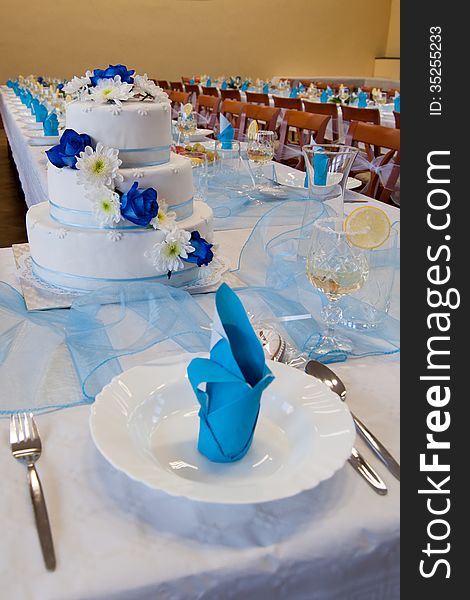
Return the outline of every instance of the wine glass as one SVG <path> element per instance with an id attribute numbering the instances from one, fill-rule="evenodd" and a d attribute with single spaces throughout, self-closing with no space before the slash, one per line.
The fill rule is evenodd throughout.
<path id="1" fill-rule="evenodd" d="M 271 131 L 258 131 L 254 137 L 248 140 L 247 152 L 247 156 L 250 162 L 255 165 L 254 173 L 255 183 L 255 187 L 259 188 L 261 180 L 263 177 L 263 166 L 271 161 L 274 156 L 274 151 L 275 133 Z"/>
<path id="2" fill-rule="evenodd" d="M 344 103 L 348 100 L 350 96 L 350 92 L 349 88 L 343 86 L 340 91 L 340 92 L 339 96 L 342 103 Z"/>
<path id="3" fill-rule="evenodd" d="M 316 354 L 325 354 L 337 351 L 351 351 L 352 347 L 350 340 L 337 335 L 335 330 L 336 326 L 342 319 L 342 310 L 337 304 L 339 299 L 360 289 L 367 280 L 369 272 L 369 266 L 364 250 L 354 245 L 354 233 L 347 232 L 344 227 L 345 219 L 336 217 L 318 219 L 314 224 L 306 262 L 306 271 L 308 279 L 313 286 L 326 295 L 328 302 L 322 310 L 321 315 L 326 325 L 326 331 L 318 345 L 313 349 Z"/>
<path id="4" fill-rule="evenodd" d="M 187 114 L 183 110 L 178 114 L 177 127 L 180 137 L 182 136 L 183 140 L 182 142 L 185 146 L 187 140 L 189 143 L 191 135 L 195 134 L 197 130 L 197 122 L 196 115 L 193 111 Z"/>

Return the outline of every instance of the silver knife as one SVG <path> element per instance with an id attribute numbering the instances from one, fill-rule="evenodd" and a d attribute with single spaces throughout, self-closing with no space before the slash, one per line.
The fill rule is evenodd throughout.
<path id="1" fill-rule="evenodd" d="M 393 475 L 400 481 L 400 466 L 398 463 L 386 448 L 370 430 L 361 422 L 357 416 L 353 415 L 354 420 L 357 430 L 377 456 Z"/>
<path id="2" fill-rule="evenodd" d="M 376 493 L 380 495 L 385 495 L 389 492 L 385 483 L 377 473 L 371 466 L 362 456 L 354 446 L 351 451 L 351 455 L 348 461 L 357 472 L 363 477 Z"/>

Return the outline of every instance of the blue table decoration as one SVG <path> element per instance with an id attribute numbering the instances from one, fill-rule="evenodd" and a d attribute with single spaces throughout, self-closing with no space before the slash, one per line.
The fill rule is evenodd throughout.
<path id="1" fill-rule="evenodd" d="M 358 94 L 358 107 L 361 108 L 367 108 L 367 98 L 368 94 L 366 92 L 362 91 L 361 90 Z"/>
<path id="2" fill-rule="evenodd" d="M 216 310 L 214 318 L 210 358 L 194 358 L 188 366 L 188 376 L 200 406 L 200 424 L 198 444 L 198 450 L 211 461 L 225 463 L 240 460 L 248 451 L 252 442 L 258 418 L 262 393 L 273 380 L 274 376 L 266 365 L 264 353 L 258 337 L 252 327 L 241 302 L 237 296 L 226 284 L 222 284 L 216 294 Z"/>
<path id="3" fill-rule="evenodd" d="M 327 103 L 328 101 L 328 94 L 326 90 L 324 90 L 321 94 L 320 99 L 321 103 Z"/>
<path id="4" fill-rule="evenodd" d="M 48 111 L 45 105 L 40 103 L 38 103 L 35 107 L 34 113 L 35 115 L 36 122 L 41 123 L 43 123 L 46 119 L 48 115 Z"/>
<path id="5" fill-rule="evenodd" d="M 264 94 L 265 93 L 268 94 L 269 92 L 269 83 L 265 83 L 263 86 L 262 90 Z"/>
<path id="6" fill-rule="evenodd" d="M 399 95 L 395 97 L 394 102 L 394 108 L 395 112 L 400 112 L 400 95 Z"/>
<path id="7" fill-rule="evenodd" d="M 56 114 L 52 112 L 46 118 L 43 122 L 43 131 L 45 136 L 59 136 L 59 123 L 58 118 Z"/>
<path id="8" fill-rule="evenodd" d="M 298 89 L 295 85 L 291 90 L 289 97 L 292 98 L 297 98 L 298 96 Z"/>
<path id="9" fill-rule="evenodd" d="M 222 143 L 222 149 L 232 149 L 233 145 L 234 133 L 234 129 L 232 125 L 228 119 L 222 114 L 220 114 L 220 132 L 217 137 Z"/>

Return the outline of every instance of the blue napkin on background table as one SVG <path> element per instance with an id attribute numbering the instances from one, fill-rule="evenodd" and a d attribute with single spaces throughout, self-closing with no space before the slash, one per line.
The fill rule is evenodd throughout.
<path id="1" fill-rule="evenodd" d="M 293 87 L 291 90 L 289 97 L 292 98 L 297 98 L 298 96 L 298 89 L 297 87 Z"/>
<path id="2" fill-rule="evenodd" d="M 399 95 L 395 97 L 394 102 L 394 108 L 395 112 L 400 112 L 400 95 Z"/>
<path id="3" fill-rule="evenodd" d="M 360 91 L 358 94 L 358 107 L 361 108 L 367 108 L 367 93 L 363 91 Z"/>
<path id="4" fill-rule="evenodd" d="M 43 123 L 46 119 L 48 115 L 48 111 L 47 107 L 43 104 L 39 103 L 39 104 L 35 106 L 35 114 L 36 122 L 41 123 Z"/>
<path id="5" fill-rule="evenodd" d="M 194 358 L 188 366 L 188 376 L 200 406 L 199 416 L 200 420 L 198 450 L 211 461 L 224 463 L 237 461 L 247 454 L 252 442 L 260 409 L 261 395 L 274 378 L 265 361 L 264 351 L 239 298 L 226 284 L 222 284 L 217 291 L 215 300 L 216 304 L 211 345 L 210 358 Z"/>
<path id="6" fill-rule="evenodd" d="M 54 113 L 50 113 L 44 121 L 43 126 L 44 136 L 59 136 L 59 123 L 57 115 Z"/>
<path id="7" fill-rule="evenodd" d="M 31 102 L 31 107 L 30 107 L 32 116 L 33 114 L 34 116 L 36 112 L 36 108 L 39 106 L 40 102 L 39 99 L 35 98 L 33 98 Z"/>
<path id="8" fill-rule="evenodd" d="M 208 78 L 206 82 L 206 87 L 211 87 L 212 85 L 211 78 Z"/>
<path id="9" fill-rule="evenodd" d="M 263 93 L 269 93 L 269 83 L 266 83 L 264 84 L 262 89 Z"/>
<path id="10" fill-rule="evenodd" d="M 241 87 L 242 92 L 247 90 L 249 86 L 249 82 L 246 80 L 245 80 Z"/>
<path id="11" fill-rule="evenodd" d="M 232 149 L 233 145 L 234 133 L 234 129 L 232 125 L 228 119 L 222 114 L 220 114 L 220 132 L 217 137 L 222 143 L 222 149 Z"/>
<path id="12" fill-rule="evenodd" d="M 190 79 L 189 84 L 193 85 L 195 82 L 195 80 L 194 79 Z"/>
<path id="13" fill-rule="evenodd" d="M 320 99 L 321 103 L 327 103 L 328 101 L 328 94 L 326 90 L 324 90 L 321 94 Z"/>
<path id="14" fill-rule="evenodd" d="M 221 86 L 221 89 L 226 90 L 227 88 L 227 82 L 228 81 L 224 80 Z"/>

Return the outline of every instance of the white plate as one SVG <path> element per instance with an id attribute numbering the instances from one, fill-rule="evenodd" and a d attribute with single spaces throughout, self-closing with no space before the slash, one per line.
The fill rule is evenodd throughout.
<path id="1" fill-rule="evenodd" d="M 290 168 L 284 165 L 276 164 L 276 178 L 278 183 L 283 186 L 295 188 L 304 188 L 305 172 Z M 328 173 L 326 186 L 316 186 L 319 190 L 321 189 L 327 192 L 331 186 L 336 185 L 341 178 L 341 175 L 337 173 Z M 363 185 L 361 181 L 355 178 L 348 177 L 346 184 L 346 189 L 355 189 Z M 271 168 L 271 173 L 265 175 L 269 178 L 272 178 L 272 165 Z"/>
<path id="2" fill-rule="evenodd" d="M 259 418 L 252 445 L 246 456 L 236 463 L 226 464 L 212 463 L 197 451 L 199 421 L 198 414 L 199 406 L 186 375 L 186 369 L 190 360 L 197 355 L 186 354 L 178 357 L 168 357 L 124 372 L 113 379 L 98 395 L 91 409 L 90 426 L 93 440 L 104 457 L 115 467 L 134 479 L 169 494 L 201 501 L 238 504 L 270 501 L 291 496 L 314 487 L 340 469 L 350 455 L 355 437 L 354 424 L 346 405 L 325 385 L 303 372 L 276 362 L 269 361 L 269 366 L 276 378 L 263 394 Z"/>
<path id="3" fill-rule="evenodd" d="M 29 131 L 25 133 L 28 138 L 28 144 L 36 146 L 52 146 L 58 144 L 61 136 L 45 136 L 42 131 Z"/>
<path id="4" fill-rule="evenodd" d="M 191 135 L 189 139 L 190 139 L 190 142 L 194 142 L 201 141 L 205 140 L 206 137 L 212 134 L 213 134 L 213 130 L 209 129 L 198 128 L 195 134 Z"/>

